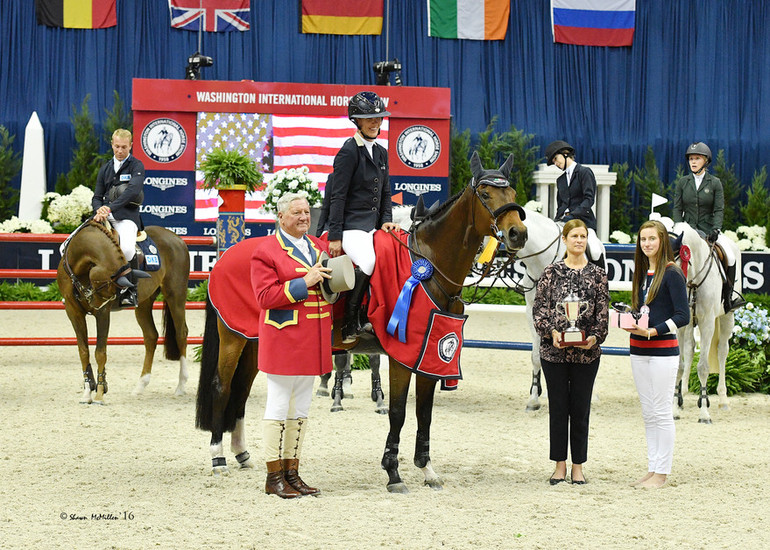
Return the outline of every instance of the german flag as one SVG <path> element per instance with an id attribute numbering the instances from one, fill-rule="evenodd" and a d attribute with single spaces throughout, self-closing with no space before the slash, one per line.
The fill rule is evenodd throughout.
<path id="1" fill-rule="evenodd" d="M 301 25 L 302 33 L 350 35 L 378 35 L 382 34 L 383 14 L 383 0 L 302 0 Z"/>
<path id="2" fill-rule="evenodd" d="M 88 29 L 113 27 L 117 25 L 116 10 L 116 0 L 36 0 L 36 15 L 38 24 L 51 27 Z"/>

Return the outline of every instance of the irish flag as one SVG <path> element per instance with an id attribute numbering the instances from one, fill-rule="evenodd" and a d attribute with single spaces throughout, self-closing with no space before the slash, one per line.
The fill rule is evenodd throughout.
<path id="1" fill-rule="evenodd" d="M 483 40 L 504 40 L 507 31 L 510 9 L 510 0 L 428 0 L 428 32 L 429 36 L 441 38 Z"/>

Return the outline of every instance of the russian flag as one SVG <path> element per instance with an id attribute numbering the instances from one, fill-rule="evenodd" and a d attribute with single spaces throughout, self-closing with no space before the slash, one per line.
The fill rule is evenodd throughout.
<path id="1" fill-rule="evenodd" d="M 554 42 L 577 45 L 598 46 L 632 46 L 633 38 L 635 23 L 635 6 L 636 0 L 551 0 L 552 23 Z"/>

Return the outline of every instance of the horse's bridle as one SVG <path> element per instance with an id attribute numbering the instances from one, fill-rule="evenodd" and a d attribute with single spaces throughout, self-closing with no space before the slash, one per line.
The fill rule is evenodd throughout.
<path id="1" fill-rule="evenodd" d="M 700 287 L 704 283 L 716 261 L 716 253 L 714 249 L 717 243 L 709 243 L 709 250 L 708 259 L 704 261 L 703 266 L 698 271 L 698 276 L 705 267 L 705 271 L 699 281 L 695 281 L 696 276 L 693 277 L 693 281 L 687 282 L 686 284 L 688 291 L 688 300 L 691 310 L 691 315 L 694 321 L 692 326 L 697 326 L 696 306 L 697 302 L 697 292 Z M 680 255 L 681 245 L 675 254 L 675 259 L 680 259 Z M 681 235 L 676 236 L 681 238 Z"/>
<path id="2" fill-rule="evenodd" d="M 105 307 L 108 303 L 116 299 L 117 294 L 113 294 L 110 298 L 106 299 L 101 305 L 95 306 L 93 302 L 95 296 L 99 291 L 112 284 L 119 288 L 116 281 L 122 276 L 126 276 L 131 270 L 131 266 L 127 263 L 117 269 L 115 273 L 109 279 L 94 287 L 88 287 L 82 284 L 70 265 L 68 258 L 68 249 L 71 239 L 84 227 L 90 222 L 90 218 L 76 229 L 65 241 L 62 246 L 62 257 L 64 270 L 70 278 L 76 293 L 81 299 L 85 300 L 88 306 L 93 310 L 98 311 Z"/>
<path id="3" fill-rule="evenodd" d="M 492 221 L 490 227 L 493 236 L 501 241 L 503 235 L 496 222 L 500 216 L 512 210 L 518 211 L 521 221 L 526 220 L 526 212 L 518 203 L 512 202 L 505 204 L 493 211 L 479 193 L 478 188 L 482 185 L 486 185 L 498 188 L 506 188 L 510 185 L 507 179 L 496 175 L 488 175 L 480 178 L 477 183 L 475 177 L 471 180 L 470 185 L 476 197 L 487 211 L 491 217 Z M 475 208 L 473 211 L 473 221 L 475 225 Z"/>
<path id="4" fill-rule="evenodd" d="M 474 177 L 469 184 L 475 196 L 490 215 L 491 219 L 490 229 L 494 237 L 501 239 L 503 235 L 496 222 L 498 218 L 507 212 L 513 210 L 519 212 L 521 221 L 526 218 L 525 210 L 518 204 L 514 202 L 507 203 L 493 211 L 479 193 L 478 187 L 482 185 L 489 185 L 493 187 L 504 188 L 509 186 L 508 180 L 497 175 L 481 177 L 477 183 Z M 477 281 L 469 285 L 456 282 L 441 271 L 435 264 L 431 262 L 435 271 L 450 284 L 459 288 L 459 292 L 454 294 L 449 292 L 434 278 L 434 282 L 439 289 L 451 303 L 459 300 L 465 304 L 472 303 L 462 300 L 461 293 L 463 288 L 477 288 L 485 275 L 481 276 Z M 417 240 L 413 247 L 399 239 L 394 233 L 390 232 L 391 236 L 402 246 L 407 248 L 415 256 L 431 261 L 418 250 Z M 415 235 L 418 224 L 409 231 L 410 235 Z M 475 209 L 472 209 L 472 223 L 475 224 Z M 512 254 L 503 269 L 513 260 Z"/>

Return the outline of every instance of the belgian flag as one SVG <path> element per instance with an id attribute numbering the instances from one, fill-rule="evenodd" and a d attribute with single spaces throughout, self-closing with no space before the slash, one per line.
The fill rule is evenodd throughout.
<path id="1" fill-rule="evenodd" d="M 117 22 L 116 13 L 116 0 L 36 0 L 36 15 L 38 24 L 52 27 L 90 29 L 95 28 L 104 28 L 116 26 Z"/>

